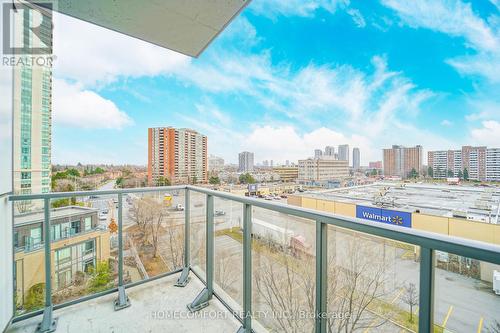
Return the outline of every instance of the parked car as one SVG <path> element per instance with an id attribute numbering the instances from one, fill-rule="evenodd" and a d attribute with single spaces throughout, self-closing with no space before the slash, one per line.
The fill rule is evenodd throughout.
<path id="1" fill-rule="evenodd" d="M 263 198 L 266 200 L 272 200 L 273 198 L 271 196 L 267 195 Z"/>
<path id="2" fill-rule="evenodd" d="M 280 197 L 284 199 L 287 199 L 287 195 L 283 194 L 280 196 Z"/>
<path id="3" fill-rule="evenodd" d="M 183 205 L 181 204 L 177 204 L 175 208 L 175 210 L 180 211 L 184 211 L 185 209 Z"/>
<path id="4" fill-rule="evenodd" d="M 226 214 L 225 211 L 221 210 L 215 210 L 214 215 L 217 216 L 224 216 Z"/>
<path id="5" fill-rule="evenodd" d="M 107 211 L 101 211 L 103 212 L 99 212 L 98 215 L 99 220 L 107 220 L 108 215 Z"/>

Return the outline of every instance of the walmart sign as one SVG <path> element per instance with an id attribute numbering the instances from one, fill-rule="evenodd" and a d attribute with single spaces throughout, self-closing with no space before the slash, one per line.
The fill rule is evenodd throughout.
<path id="1" fill-rule="evenodd" d="M 356 208 L 356 217 L 367 220 L 400 226 L 411 228 L 411 213 L 391 210 L 374 207 L 361 206 L 357 205 Z"/>

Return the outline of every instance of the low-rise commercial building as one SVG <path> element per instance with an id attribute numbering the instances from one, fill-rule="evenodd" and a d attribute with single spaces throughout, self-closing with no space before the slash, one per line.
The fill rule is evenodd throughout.
<path id="1" fill-rule="evenodd" d="M 273 168 L 273 172 L 279 175 L 281 181 L 284 182 L 296 182 L 298 178 L 298 167 L 294 167 L 280 166 L 282 167 L 277 167 Z"/>
<path id="2" fill-rule="evenodd" d="M 347 160 L 319 159 L 311 159 L 299 160 L 298 173 L 298 182 L 307 185 L 316 185 L 329 187 L 328 183 L 338 182 L 349 176 L 349 166 Z"/>

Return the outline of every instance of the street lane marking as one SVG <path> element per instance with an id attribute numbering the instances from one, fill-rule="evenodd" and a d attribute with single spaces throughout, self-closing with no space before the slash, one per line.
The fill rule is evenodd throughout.
<path id="1" fill-rule="evenodd" d="M 390 304 L 394 304 L 397 301 L 404 291 L 404 288 L 401 288 L 397 295 L 394 298 L 390 303 Z"/>
<path id="2" fill-rule="evenodd" d="M 482 317 L 481 316 L 479 323 L 477 331 L 477 333 L 481 333 L 482 329 L 483 323 L 484 318 Z"/>
<path id="3" fill-rule="evenodd" d="M 377 313 L 376 316 L 369 324 L 369 327 L 365 329 L 366 330 L 362 333 L 367 333 L 371 330 L 372 326 L 373 325 L 375 324 L 378 319 L 379 319 Z M 395 303 L 400 296 L 401 296 L 404 291 L 404 288 L 401 288 L 397 294 L 394 298 L 390 303 L 391 305 Z"/>
<path id="4" fill-rule="evenodd" d="M 445 328 L 448 320 L 453 310 L 453 305 L 450 305 L 448 312 L 441 326 L 444 328 Z"/>

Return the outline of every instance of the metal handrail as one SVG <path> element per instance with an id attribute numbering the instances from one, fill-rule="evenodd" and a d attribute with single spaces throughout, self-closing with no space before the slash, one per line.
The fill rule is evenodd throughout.
<path id="1" fill-rule="evenodd" d="M 433 324 L 435 250 L 454 254 L 500 265 L 500 246 L 486 243 L 395 226 L 343 216 L 315 210 L 245 197 L 201 187 L 187 185 L 175 186 L 68 192 L 18 195 L 9 196 L 10 201 L 44 199 L 45 222 L 50 221 L 50 199 L 57 198 L 98 195 L 117 195 L 119 202 L 118 222 L 119 248 L 119 285 L 114 291 L 118 290 L 119 297 L 114 305 L 119 309 L 129 305 L 124 289 L 138 283 L 123 285 L 122 205 L 123 194 L 181 190 L 185 190 L 185 239 L 184 268 L 176 285 L 181 286 L 186 285 L 191 268 L 189 251 L 190 243 L 190 206 L 189 202 L 190 191 L 206 195 L 206 261 L 207 265 L 205 282 L 206 287 L 188 307 L 194 311 L 202 309 L 215 294 L 213 289 L 214 223 L 214 197 L 231 200 L 243 204 L 243 268 L 243 281 L 244 289 L 243 302 L 244 318 L 238 318 L 242 324 L 239 332 L 250 332 L 252 320 L 251 315 L 251 278 L 252 274 L 251 249 L 252 207 L 257 207 L 312 220 L 316 222 L 316 305 L 315 332 L 326 332 L 326 298 L 325 293 L 327 281 L 327 239 L 328 225 L 420 246 L 421 250 L 420 272 L 419 319 L 419 331 L 431 332 Z M 42 327 L 50 327 L 52 320 L 50 257 L 46 255 L 46 305 Z M 45 236 L 50 240 L 49 223 L 44 223 Z M 81 299 L 86 301 L 90 296 Z M 231 312 L 236 313 L 226 305 Z M 49 247 L 46 254 L 51 252 Z M 139 281 L 143 283 L 150 280 Z"/>

